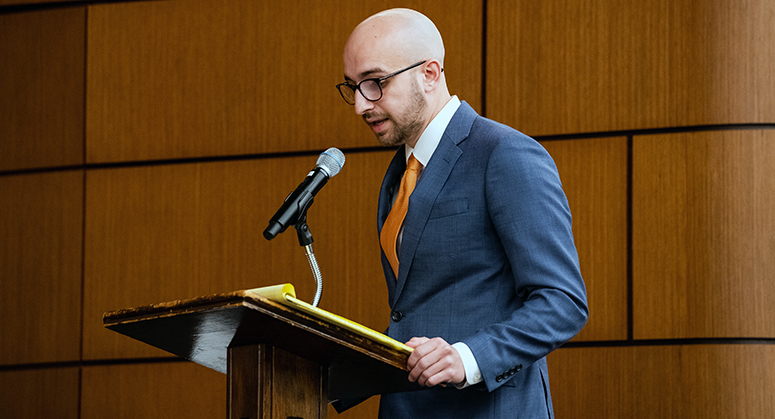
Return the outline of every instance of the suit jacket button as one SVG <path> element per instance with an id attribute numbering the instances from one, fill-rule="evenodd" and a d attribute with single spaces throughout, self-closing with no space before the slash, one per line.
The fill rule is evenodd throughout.
<path id="1" fill-rule="evenodd" d="M 502 382 L 504 378 L 502 374 L 498 374 L 500 375 L 496 376 L 496 382 Z"/>
<path id="2" fill-rule="evenodd" d="M 394 311 L 391 313 L 391 317 L 392 321 L 396 322 L 400 322 L 403 318 L 403 313 L 402 313 L 399 311 Z"/>
<path id="3" fill-rule="evenodd" d="M 521 364 L 516 367 L 516 372 L 520 372 L 522 368 L 522 365 Z"/>

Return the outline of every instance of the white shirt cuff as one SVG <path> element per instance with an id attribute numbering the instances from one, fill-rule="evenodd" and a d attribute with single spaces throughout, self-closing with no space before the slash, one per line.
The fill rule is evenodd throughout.
<path id="1" fill-rule="evenodd" d="M 452 346 L 458 353 L 462 360 L 465 372 L 466 378 L 464 382 L 455 385 L 456 388 L 461 389 L 474 385 L 482 381 L 481 373 L 477 362 L 468 346 L 462 342 L 458 342 L 452 345 Z"/>

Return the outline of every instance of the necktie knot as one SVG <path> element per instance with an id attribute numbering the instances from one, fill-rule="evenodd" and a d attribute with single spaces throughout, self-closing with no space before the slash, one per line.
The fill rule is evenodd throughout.
<path id="1" fill-rule="evenodd" d="M 402 191 L 407 196 L 403 197 L 407 200 L 406 204 L 408 207 L 408 199 L 410 195 L 415 187 L 418 176 L 423 167 L 423 166 L 412 154 L 408 160 L 406 169 L 402 178 L 399 194 L 396 203 L 400 197 L 401 198 Z"/>
<path id="2" fill-rule="evenodd" d="M 410 171 L 416 173 L 414 174 L 419 174 L 419 173 L 423 166 L 415 157 L 413 153 L 408 160 L 407 165 L 406 171 Z"/>

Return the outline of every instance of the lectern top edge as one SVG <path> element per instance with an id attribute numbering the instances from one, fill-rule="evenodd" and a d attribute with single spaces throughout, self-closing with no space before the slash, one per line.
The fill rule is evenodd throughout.
<path id="1" fill-rule="evenodd" d="M 211 351 L 225 351 L 227 347 L 269 342 L 292 352 L 303 352 L 308 349 L 297 349 L 295 345 L 308 346 L 309 342 L 318 342 L 328 349 L 319 354 L 318 361 L 325 363 L 342 354 L 330 353 L 332 348 L 343 346 L 400 369 L 405 367 L 408 355 L 378 342 L 328 322 L 262 297 L 248 290 L 240 290 L 226 293 L 160 303 L 134 308 L 121 309 L 104 313 L 103 322 L 105 327 L 198 363 L 191 355 Z M 226 366 L 203 365 L 224 372 Z M 304 339 L 312 339 L 305 344 Z"/>

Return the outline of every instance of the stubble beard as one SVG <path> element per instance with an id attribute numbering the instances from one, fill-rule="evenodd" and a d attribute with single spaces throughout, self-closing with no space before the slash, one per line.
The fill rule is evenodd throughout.
<path id="1" fill-rule="evenodd" d="M 424 124 L 422 118 L 428 106 L 426 98 L 422 94 L 417 85 L 413 84 L 408 104 L 404 111 L 397 115 L 392 115 L 388 113 L 377 115 L 379 119 L 385 118 L 392 123 L 392 128 L 382 133 L 375 133 L 377 139 L 383 146 L 388 147 L 399 146 L 406 143 L 411 138 L 417 139 L 421 134 Z M 366 114 L 364 120 L 368 117 L 373 118 L 376 114 Z"/>

